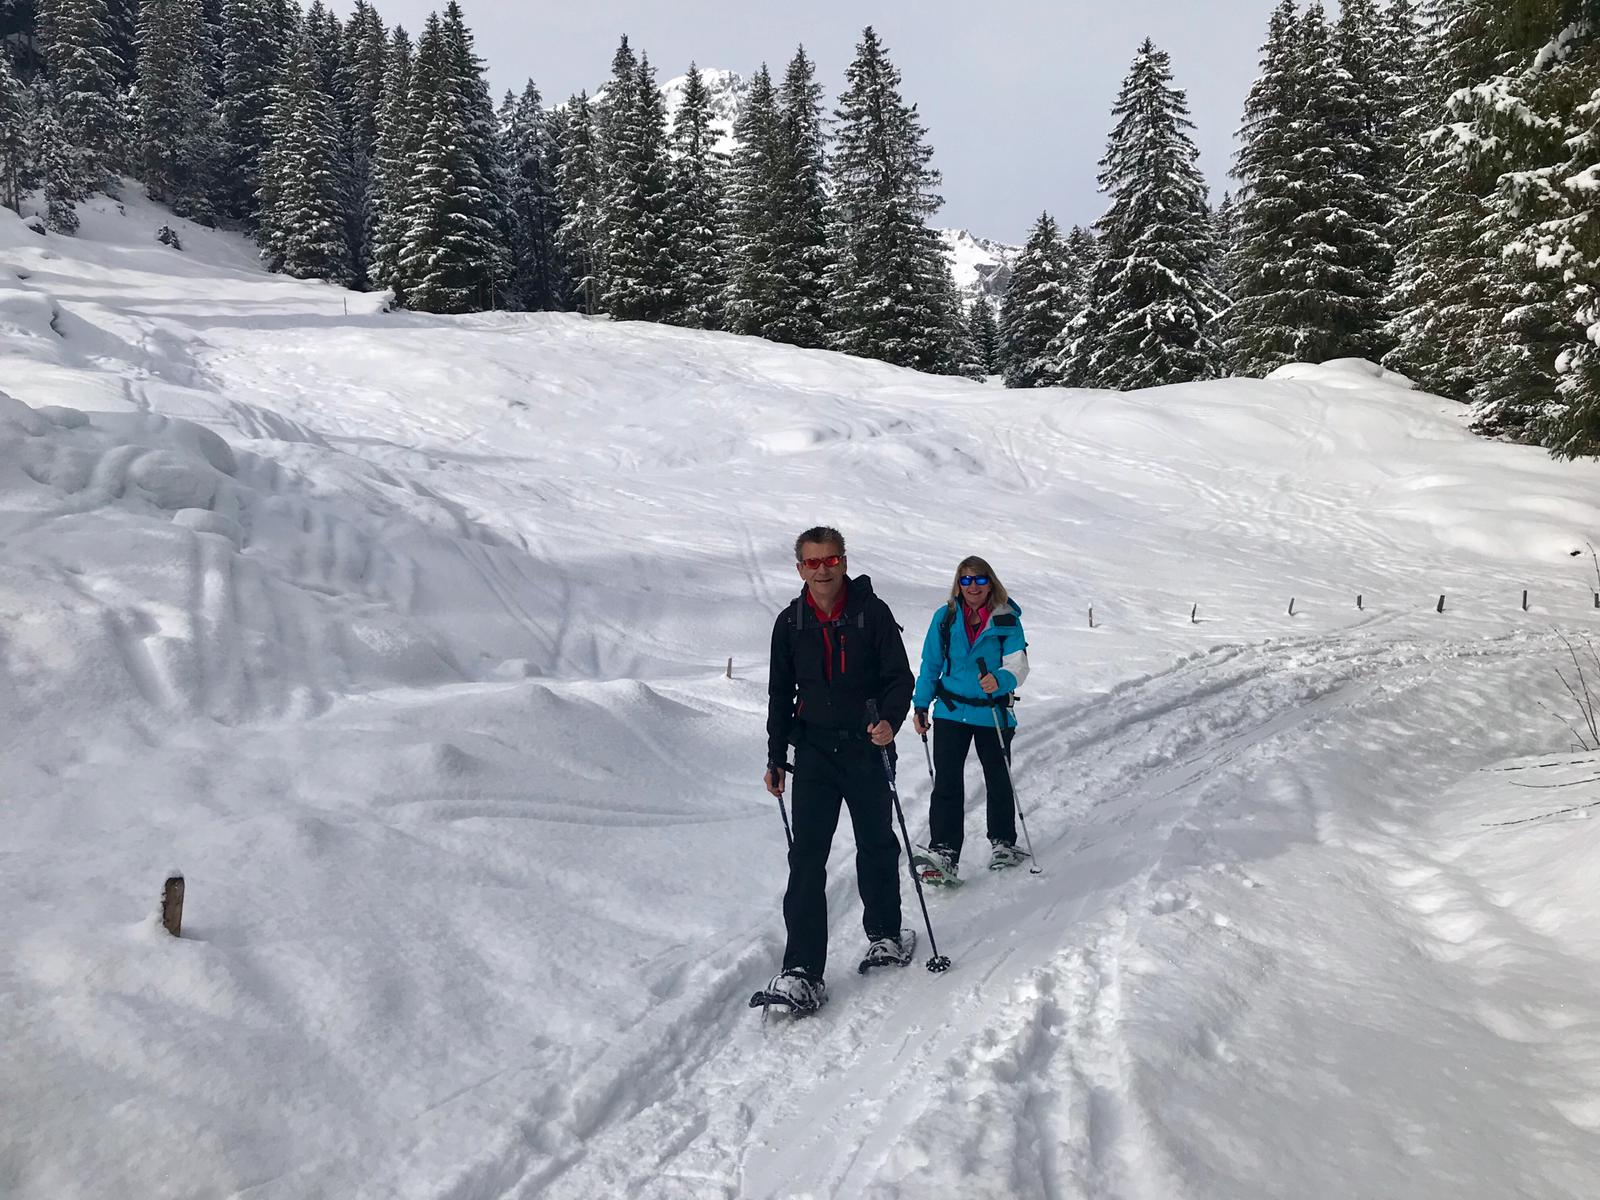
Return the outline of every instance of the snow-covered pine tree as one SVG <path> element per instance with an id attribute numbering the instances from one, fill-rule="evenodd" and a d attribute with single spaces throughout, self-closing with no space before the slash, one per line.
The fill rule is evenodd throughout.
<path id="1" fill-rule="evenodd" d="M 268 144 L 266 121 L 275 87 L 282 72 L 286 47 L 281 43 L 270 0 L 224 0 L 223 19 L 222 97 L 219 106 L 221 149 L 224 164 L 219 199 L 222 210 L 232 217 L 254 221 L 259 212 L 260 164 Z"/>
<path id="2" fill-rule="evenodd" d="M 1397 137 L 1395 107 L 1380 49 L 1388 27 L 1371 0 L 1352 0 L 1334 38 L 1319 0 L 1301 18 L 1292 0 L 1283 0 L 1272 13 L 1259 76 L 1248 95 L 1233 174 L 1239 182 L 1232 249 L 1220 269 L 1230 286 L 1224 350 L 1232 371 L 1258 377 L 1287 362 L 1358 356 L 1377 359 L 1388 347 L 1383 299 L 1394 264 L 1390 234 L 1397 206 L 1398 168 L 1387 158 Z"/>
<path id="3" fill-rule="evenodd" d="M 1052 348 L 1077 313 L 1080 298 L 1073 286 L 1066 247 L 1054 218 L 1047 212 L 1040 215 L 1012 269 L 1011 279 L 1001 303 L 998 324 L 998 362 L 1008 388 L 1029 388 L 1056 386 L 1063 382 L 1063 368 Z"/>
<path id="4" fill-rule="evenodd" d="M 1571 216 L 1570 196 L 1557 169 L 1570 161 L 1568 142 L 1576 133 L 1572 115 L 1588 100 L 1596 78 L 1595 42 L 1600 31 L 1585 20 L 1569 21 L 1543 3 L 1514 22 L 1503 40 L 1516 67 L 1451 100 L 1452 109 L 1477 132 L 1470 155 L 1487 157 L 1483 174 L 1497 170 L 1496 186 L 1487 199 L 1490 216 L 1480 238 L 1485 254 L 1499 253 L 1494 291 L 1485 296 L 1502 315 L 1485 339 L 1482 376 L 1471 392 L 1475 427 L 1486 434 L 1536 441 L 1557 387 L 1557 365 L 1578 333 L 1576 310 L 1567 291 L 1567 267 L 1554 265 L 1572 252 L 1566 239 L 1547 236 Z"/>
<path id="5" fill-rule="evenodd" d="M 827 277 L 829 266 L 829 222 L 826 180 L 826 133 L 823 122 L 823 88 L 815 79 L 815 66 L 801 46 L 788 64 L 779 94 L 773 181 L 775 190 L 772 244 L 777 298 L 763 335 L 773 340 L 808 348 L 822 347 L 827 341 Z"/>
<path id="6" fill-rule="evenodd" d="M 1078 354 L 1079 347 L 1090 345 L 1101 329 L 1088 304 L 1090 291 L 1099 261 L 1099 247 L 1093 232 L 1076 224 L 1063 241 L 1068 321 L 1046 349 L 1045 356 L 1056 376 L 1056 383 L 1061 386 L 1081 387 L 1093 385 L 1080 373 L 1088 367 L 1087 356 Z M 1002 341 L 1001 368 L 1004 358 Z"/>
<path id="7" fill-rule="evenodd" d="M 569 100 L 566 111 L 566 129 L 556 179 L 561 218 L 557 231 L 557 247 L 566 267 L 569 302 L 575 310 L 591 316 L 603 311 L 604 237 L 602 219 L 602 168 L 593 109 L 586 93 L 581 92 Z"/>
<path id="8" fill-rule="evenodd" d="M 681 105 L 674 120 L 665 228 L 669 242 L 671 294 L 666 320 L 689 328 L 720 329 L 727 277 L 725 258 L 726 232 L 723 225 L 726 158 L 716 147 L 717 135 L 712 126 L 711 98 L 696 64 L 690 64 Z"/>
<path id="9" fill-rule="evenodd" d="M 376 8 L 365 0 L 357 0 L 343 31 L 343 58 L 341 66 L 344 93 L 348 98 L 348 119 L 355 149 L 369 157 L 374 156 L 378 139 L 390 45 L 389 38 L 382 19 Z"/>
<path id="10" fill-rule="evenodd" d="M 725 224 L 728 232 L 725 327 L 736 333 L 766 337 L 782 318 L 779 311 L 785 283 L 778 248 L 778 174 L 782 160 L 781 116 L 768 67 L 764 63 L 755 74 L 733 125 L 734 146 L 727 175 Z"/>
<path id="11" fill-rule="evenodd" d="M 398 259 L 404 227 L 403 211 L 410 180 L 410 158 L 415 142 L 409 117 L 410 92 L 414 49 L 405 28 L 397 26 L 389 38 L 379 122 L 379 136 L 373 167 L 372 197 L 368 212 L 369 282 L 378 287 L 395 288 L 398 281 Z"/>
<path id="12" fill-rule="evenodd" d="M 1595 65 L 1597 28 L 1590 26 L 1585 54 L 1590 85 L 1589 97 L 1573 111 L 1566 159 L 1553 176 L 1566 197 L 1567 215 L 1542 231 L 1541 245 L 1564 280 L 1566 303 L 1573 317 L 1567 343 L 1558 359 L 1558 397 L 1542 417 L 1539 427 L 1540 440 L 1558 457 L 1600 456 L 1600 66 Z"/>
<path id="13" fill-rule="evenodd" d="M 1341 13 L 1333 32 L 1332 59 L 1341 82 L 1348 81 L 1347 124 L 1342 128 L 1344 156 L 1337 166 L 1340 193 L 1355 206 L 1342 214 L 1339 223 L 1349 255 L 1349 266 L 1364 282 L 1356 304 L 1359 329 L 1348 336 L 1350 350 L 1375 362 L 1390 348 L 1385 330 L 1389 315 L 1384 306 L 1395 264 L 1394 232 L 1402 207 L 1408 89 L 1396 76 L 1392 65 L 1399 56 L 1409 60 L 1415 48 L 1393 42 L 1409 18 L 1384 11 L 1375 0 L 1341 0 Z"/>
<path id="14" fill-rule="evenodd" d="M 0 53 L 0 205 L 20 212 L 22 196 L 32 187 L 33 159 L 30 138 L 30 110 L 26 90 L 13 72 L 8 55 Z"/>
<path id="15" fill-rule="evenodd" d="M 208 101 L 215 105 L 221 95 L 222 31 L 222 0 L 200 0 L 200 43 L 201 60 L 199 68 Z M 217 169 L 218 165 L 215 161 L 212 169 Z"/>
<path id="16" fill-rule="evenodd" d="M 137 78 L 137 24 L 139 0 L 107 0 L 107 22 L 112 50 L 116 56 L 116 80 L 119 94 L 132 90 Z M 119 102 L 119 112 L 124 110 Z"/>
<path id="17" fill-rule="evenodd" d="M 1238 182 L 1232 260 L 1222 268 L 1232 283 L 1224 354 L 1233 371 L 1243 376 L 1261 376 L 1294 357 L 1297 340 L 1294 311 L 1298 282 L 1285 266 L 1285 252 L 1301 210 L 1296 117 L 1306 89 L 1294 48 L 1299 14 L 1294 0 L 1281 0 L 1271 14 L 1267 39 L 1262 46 L 1259 73 L 1247 96 L 1232 175 Z"/>
<path id="18" fill-rule="evenodd" d="M 211 54 L 210 35 L 204 23 L 199 0 L 144 0 L 139 10 L 140 38 L 138 89 L 144 180 L 152 198 L 168 202 L 175 213 L 207 224 L 212 220 L 216 165 L 220 152 L 205 75 L 205 65 Z"/>
<path id="19" fill-rule="evenodd" d="M 1093 232 L 1079 225 L 1075 225 L 1065 238 L 1066 261 L 1068 270 L 1068 278 L 1076 305 L 1079 309 L 1086 303 L 1088 290 L 1099 256 L 1099 247 Z"/>
<path id="20" fill-rule="evenodd" d="M 1390 0 L 1379 16 L 1380 29 L 1376 39 L 1377 77 L 1374 84 L 1374 112 L 1376 155 L 1376 171 L 1390 197 L 1387 238 L 1397 255 L 1405 216 L 1415 196 L 1418 182 L 1411 177 L 1411 166 L 1422 136 L 1428 89 L 1420 74 L 1425 68 L 1423 36 L 1417 6 L 1410 0 Z M 1385 290 L 1386 299 L 1392 292 L 1393 266 Z"/>
<path id="21" fill-rule="evenodd" d="M 943 319 L 943 353 L 931 369 L 933 373 L 980 378 L 976 355 L 968 328 L 965 304 L 959 287 L 956 282 L 950 257 L 941 253 L 933 275 L 935 298 Z"/>
<path id="22" fill-rule="evenodd" d="M 345 80 L 342 69 L 344 30 L 338 19 L 322 0 L 312 0 L 301 21 L 302 31 L 310 36 L 316 59 L 316 81 L 321 91 L 333 98 L 343 112 L 346 108 Z"/>
<path id="23" fill-rule="evenodd" d="M 973 302 L 968 312 L 968 335 L 972 349 L 972 361 L 982 374 L 974 373 L 974 377 L 982 379 L 999 371 L 999 350 L 998 331 L 994 307 L 988 296 L 980 293 Z"/>
<path id="24" fill-rule="evenodd" d="M 1562 199 L 1562 215 L 1539 228 L 1534 245 L 1545 265 L 1561 279 L 1563 308 L 1569 315 L 1565 342 L 1556 361 L 1557 395 L 1540 417 L 1537 427 L 1540 442 L 1559 458 L 1600 455 L 1600 18 L 1580 12 L 1582 46 L 1573 46 L 1572 69 L 1582 76 L 1588 94 L 1573 108 L 1565 126 L 1565 153 L 1550 176 Z"/>
<path id="25" fill-rule="evenodd" d="M 632 49 L 628 38 L 624 33 L 612 58 L 610 77 L 604 87 L 592 98 L 590 104 L 598 163 L 603 175 L 610 172 L 613 138 L 612 123 L 618 114 L 631 110 L 633 103 L 633 93 L 638 83 L 638 57 Z"/>
<path id="26" fill-rule="evenodd" d="M 1227 261 L 1237 233 L 1237 208 L 1231 191 L 1225 191 L 1221 202 L 1213 211 L 1213 238 L 1218 250 L 1217 260 L 1214 266 L 1214 276 L 1226 296 L 1226 290 L 1220 283 L 1228 278 Z"/>
<path id="27" fill-rule="evenodd" d="M 1301 20 L 1296 42 L 1303 89 L 1291 136 L 1297 149 L 1296 195 L 1301 200 L 1289 243 L 1282 249 L 1295 290 L 1288 319 L 1295 331 L 1294 359 L 1316 363 L 1349 356 L 1378 360 L 1384 351 L 1382 295 L 1394 263 L 1386 233 L 1392 202 L 1388 180 L 1381 177 L 1375 107 L 1367 87 L 1376 85 L 1378 71 L 1366 26 L 1377 21 L 1369 0 L 1351 0 L 1351 20 L 1341 27 L 1342 42 L 1334 39 L 1321 0 L 1314 0 Z M 1363 78 L 1357 78 L 1346 63 L 1353 63 Z"/>
<path id="28" fill-rule="evenodd" d="M 377 201 L 376 175 L 381 113 L 389 47 L 388 34 L 377 10 L 365 0 L 358 0 L 343 30 L 340 89 L 346 105 L 344 116 L 349 141 L 352 204 L 349 213 L 349 237 L 354 262 L 356 286 L 365 288 L 371 284 L 374 218 Z"/>
<path id="29" fill-rule="evenodd" d="M 561 248 L 560 230 L 565 217 L 559 183 L 566 147 L 570 134 L 570 113 L 567 105 L 557 105 L 544 111 L 539 131 L 539 147 L 541 166 L 545 179 L 544 216 L 549 259 L 549 275 L 544 292 L 548 299 L 546 307 L 553 311 L 568 311 L 571 307 L 572 283 L 568 274 L 568 265 Z"/>
<path id="30" fill-rule="evenodd" d="M 1473 136 L 1471 125 L 1459 122 L 1447 103 L 1459 92 L 1469 98 L 1471 90 L 1510 66 L 1500 28 L 1503 0 L 1430 0 L 1422 43 L 1420 77 L 1428 82 L 1422 105 L 1426 130 L 1407 170 L 1414 192 L 1402 221 L 1401 247 L 1388 304 L 1393 316 L 1388 330 L 1395 347 L 1384 357 L 1384 364 L 1413 378 L 1424 390 L 1466 401 L 1482 377 L 1487 341 L 1497 336 L 1501 312 L 1489 297 L 1503 293 L 1503 271 L 1498 247 L 1486 247 L 1482 238 L 1490 217 L 1487 197 L 1493 192 L 1499 171 L 1481 156 L 1468 153 Z"/>
<path id="31" fill-rule="evenodd" d="M 398 260 L 399 289 L 408 307 L 434 313 L 460 313 L 495 308 L 501 300 L 508 273 L 507 218 L 501 188 L 505 173 L 500 157 L 492 104 L 459 5 L 451 0 L 440 23 L 431 22 L 419 48 L 413 78 L 411 116 L 423 129 L 415 160 L 415 177 L 402 213 L 404 228 Z"/>
<path id="32" fill-rule="evenodd" d="M 76 159 L 78 183 L 69 189 L 73 193 L 105 189 L 126 157 L 126 138 L 118 77 L 121 65 L 114 43 L 106 0 L 56 0 L 53 35 L 48 48 L 49 71 L 60 128 L 66 142 L 52 167 L 58 172 Z"/>
<path id="33" fill-rule="evenodd" d="M 325 90 L 317 43 L 326 30 L 308 19 L 276 86 L 267 124 L 272 141 L 261 162 L 263 197 L 268 201 L 261 210 L 258 236 L 268 268 L 299 278 L 316 278 L 348 286 L 354 276 L 347 229 L 350 177 L 347 142 L 336 99 Z"/>
<path id="34" fill-rule="evenodd" d="M 46 226 L 53 232 L 68 235 L 76 233 L 80 224 L 75 205 L 79 197 L 80 167 L 76 149 L 70 142 L 62 126 L 49 106 L 40 106 L 34 118 L 32 137 L 43 186 Z"/>
<path id="35" fill-rule="evenodd" d="M 837 220 L 837 255 L 830 274 L 831 345 L 844 352 L 931 372 L 953 372 L 947 296 L 940 273 L 948 271 L 941 242 L 925 221 L 943 202 L 935 191 L 941 175 L 930 165 L 933 153 L 915 106 L 905 103 L 900 92 L 901 78 L 872 27 L 865 28 L 836 109 L 838 132 L 832 164 Z"/>
<path id="36" fill-rule="evenodd" d="M 1124 390 L 1214 378 L 1221 356 L 1212 325 L 1226 304 L 1211 281 L 1214 242 L 1204 180 L 1199 171 L 1185 92 L 1174 87 L 1169 56 L 1147 39 L 1139 49 L 1112 113 L 1118 120 L 1101 163 L 1100 188 L 1112 196 L 1111 206 L 1097 224 L 1099 252 L 1086 306 L 1091 312 L 1066 374 L 1071 380 Z"/>
<path id="37" fill-rule="evenodd" d="M 669 162 L 667 158 L 664 102 L 647 56 L 641 56 L 631 89 L 607 99 L 608 154 L 603 218 L 605 235 L 606 274 L 605 307 L 614 319 L 657 321 L 665 319 L 672 307 L 672 249 L 667 227 Z"/>
<path id="38" fill-rule="evenodd" d="M 537 86 L 529 79 L 519 97 L 508 92 L 499 115 L 509 170 L 508 202 L 513 223 L 511 299 L 516 306 L 530 311 L 555 311 L 563 308 L 555 245 L 557 220 L 554 210 L 554 182 L 547 156 L 546 115 Z"/>

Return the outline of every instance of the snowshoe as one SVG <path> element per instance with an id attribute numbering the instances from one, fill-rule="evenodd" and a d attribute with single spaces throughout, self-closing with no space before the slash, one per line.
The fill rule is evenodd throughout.
<path id="1" fill-rule="evenodd" d="M 902 929 L 898 938 L 888 937 L 874 939 L 870 942 L 868 950 L 858 967 L 859 973 L 866 974 L 874 967 L 895 966 L 904 966 L 912 961 L 916 945 L 916 932 L 911 929 Z"/>
<path id="2" fill-rule="evenodd" d="M 807 1016 L 817 1011 L 827 1000 L 826 986 L 821 980 L 814 981 L 797 969 L 789 969 L 774 977 L 766 989 L 759 990 L 751 996 L 749 1008 L 763 1008 L 763 1020 L 774 1006 L 796 1017 Z"/>
<path id="3" fill-rule="evenodd" d="M 1001 870 L 1021 865 L 1028 856 L 1027 852 L 1014 844 L 991 839 L 991 856 L 989 864 L 989 870 Z"/>
<path id="4" fill-rule="evenodd" d="M 924 884 L 935 887 L 959 887 L 961 883 L 958 873 L 958 864 L 952 852 L 946 848 L 916 846 L 911 857 L 912 864 Z"/>

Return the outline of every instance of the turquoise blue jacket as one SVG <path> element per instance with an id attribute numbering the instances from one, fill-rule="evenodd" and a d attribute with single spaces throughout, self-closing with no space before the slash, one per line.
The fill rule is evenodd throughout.
<path id="1" fill-rule="evenodd" d="M 1010 601 L 994 609 L 976 639 L 969 645 L 961 613 L 955 613 L 949 632 L 949 661 L 947 667 L 940 627 L 949 606 L 942 606 L 933 614 L 923 645 L 919 675 L 913 697 L 913 707 L 930 710 L 930 717 L 993 728 L 995 707 L 981 702 L 985 696 L 979 683 L 978 659 L 982 658 L 993 673 L 999 686 L 996 696 L 1014 692 L 1026 678 L 1029 668 L 1019 606 Z M 1014 714 L 1009 707 L 998 708 L 1006 728 L 1016 725 Z M 946 697 L 936 695 L 941 684 Z M 975 703 L 963 703 L 962 698 L 971 698 Z M 947 696 L 957 697 L 953 706 Z"/>

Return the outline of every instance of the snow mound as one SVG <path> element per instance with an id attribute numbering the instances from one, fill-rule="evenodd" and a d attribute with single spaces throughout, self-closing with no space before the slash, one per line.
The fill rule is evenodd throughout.
<path id="1" fill-rule="evenodd" d="M 1292 363 L 1278 368 L 1265 377 L 1270 381 L 1303 381 L 1320 383 L 1332 387 L 1358 387 L 1376 382 L 1395 387 L 1410 390 L 1417 386 L 1408 377 L 1365 359 L 1355 358 L 1332 359 L 1321 364 Z"/>

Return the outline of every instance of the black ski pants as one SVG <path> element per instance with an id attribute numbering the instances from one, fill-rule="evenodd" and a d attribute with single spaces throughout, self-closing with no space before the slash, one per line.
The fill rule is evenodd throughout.
<path id="1" fill-rule="evenodd" d="M 965 805 L 964 768 L 968 752 L 974 741 L 983 771 L 987 795 L 987 837 L 1010 843 L 1016 842 L 1015 802 L 1007 767 L 1015 728 L 1006 728 L 1003 741 L 992 724 L 987 727 L 938 718 L 932 722 L 935 780 L 930 803 L 930 846 L 950 848 L 958 859 L 963 845 Z"/>
<path id="2" fill-rule="evenodd" d="M 796 750 L 792 797 L 794 842 L 789 854 L 789 878 L 783 906 L 788 936 L 783 969 L 799 968 L 820 981 L 826 969 L 828 930 L 826 895 L 826 866 L 842 804 L 848 807 L 856 845 L 857 886 L 864 906 L 864 928 L 868 938 L 898 937 L 901 927 L 899 844 L 894 832 L 892 804 L 880 749 L 863 738 L 840 741 L 803 737 Z"/>

